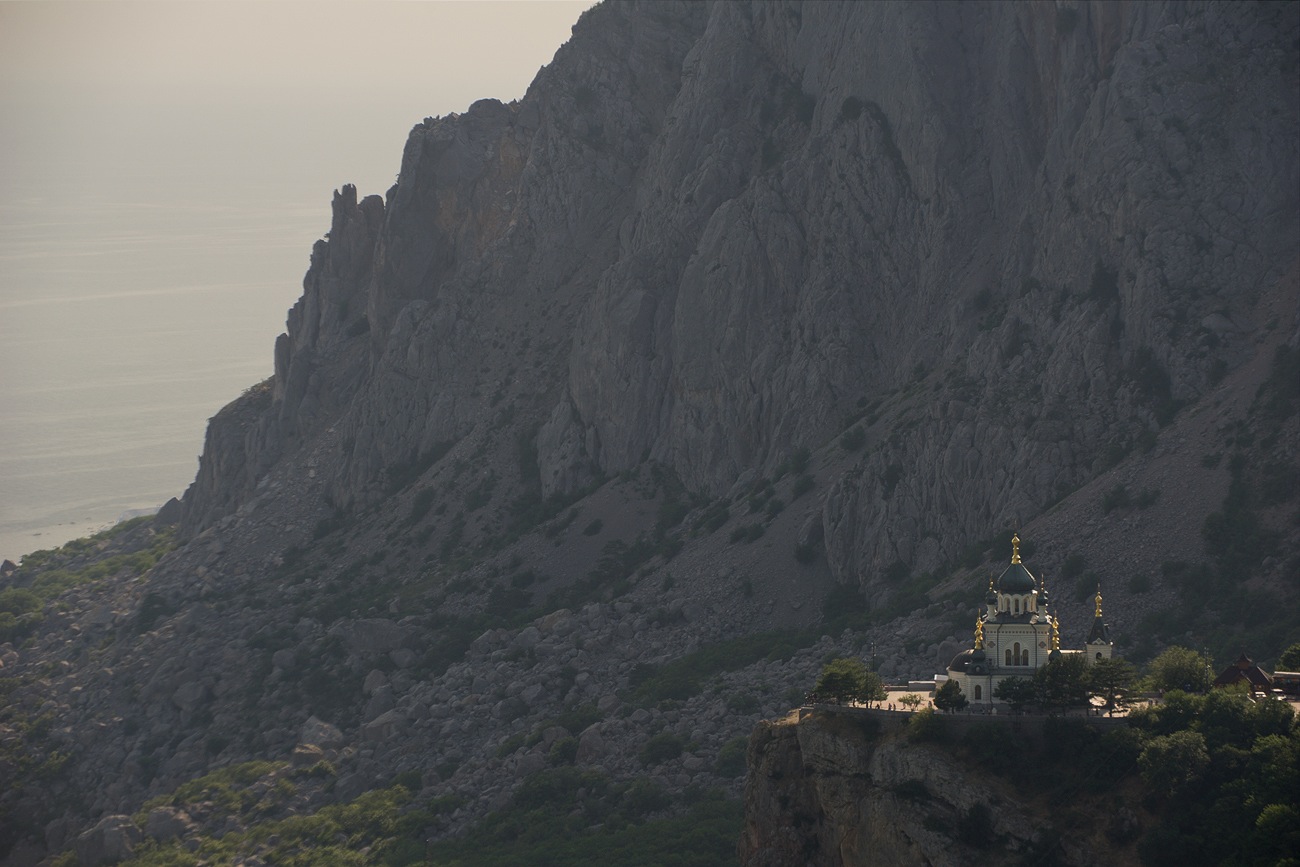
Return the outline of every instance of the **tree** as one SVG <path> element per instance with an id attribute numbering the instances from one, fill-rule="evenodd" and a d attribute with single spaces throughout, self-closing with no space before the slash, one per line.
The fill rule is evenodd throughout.
<path id="1" fill-rule="evenodd" d="M 825 664 L 815 687 L 815 692 L 836 702 L 846 702 L 861 696 L 866 689 L 867 674 L 871 674 L 861 660 L 853 658 L 836 658 Z M 877 677 L 875 683 L 880 685 Z"/>
<path id="2" fill-rule="evenodd" d="M 1300 641 L 1287 648 L 1280 656 L 1276 666 L 1276 670 L 1287 671 L 1300 671 Z"/>
<path id="3" fill-rule="evenodd" d="M 994 697 L 1010 705 L 1013 712 L 1019 713 L 1028 705 L 1037 701 L 1038 697 L 1033 679 L 1022 677 L 1010 677 L 1001 681 L 993 691 Z"/>
<path id="4" fill-rule="evenodd" d="M 1205 739 L 1199 732 L 1185 730 L 1153 738 L 1139 756 L 1139 765 L 1144 780 L 1155 789 L 1165 794 L 1172 795 L 1181 788 L 1199 777 L 1209 764 L 1210 758 Z"/>
<path id="5" fill-rule="evenodd" d="M 1039 703 L 1045 710 L 1056 710 L 1087 706 L 1089 702 L 1088 685 L 1088 664 L 1082 654 L 1068 654 L 1051 661 L 1034 673 L 1033 681 Z"/>
<path id="6" fill-rule="evenodd" d="M 1105 703 L 1105 710 L 1109 713 L 1127 704 L 1127 694 L 1136 676 L 1136 669 L 1124 659 L 1107 659 L 1103 658 L 1094 662 L 1088 670 L 1087 685 L 1090 694 L 1102 699 Z"/>
<path id="7" fill-rule="evenodd" d="M 968 701 L 962 692 L 960 686 L 956 680 L 949 679 L 937 689 L 933 700 L 936 708 L 946 711 L 958 711 L 963 709 L 968 705 Z"/>
<path id="8" fill-rule="evenodd" d="M 1190 649 L 1178 646 L 1170 646 L 1151 662 L 1146 681 L 1149 688 L 1155 690 L 1182 690 L 1186 692 L 1203 692 L 1209 689 L 1211 681 L 1209 674 L 1212 664 L 1210 658 Z"/>
<path id="9" fill-rule="evenodd" d="M 874 702 L 883 701 L 887 696 L 887 692 L 879 676 L 875 672 L 866 671 L 860 691 L 856 698 L 865 702 L 869 707 Z"/>
<path id="10" fill-rule="evenodd" d="M 913 693 L 906 693 L 898 699 L 898 703 L 910 711 L 914 711 L 921 705 L 922 701 L 921 697 Z"/>

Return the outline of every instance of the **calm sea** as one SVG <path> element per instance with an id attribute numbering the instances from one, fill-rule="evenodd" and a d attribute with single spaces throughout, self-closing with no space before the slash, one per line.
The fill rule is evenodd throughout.
<path id="1" fill-rule="evenodd" d="M 0 558 L 13 559 L 102 529 L 135 510 L 151 510 L 184 491 L 195 475 L 207 419 L 249 386 L 271 375 L 273 340 L 283 328 L 286 311 L 298 297 L 312 242 L 329 228 L 328 190 L 316 202 L 294 204 L 269 196 L 243 203 L 216 204 L 211 197 L 175 198 L 165 204 L 133 201 L 131 197 L 56 199 L 32 195 L 0 203 Z"/>

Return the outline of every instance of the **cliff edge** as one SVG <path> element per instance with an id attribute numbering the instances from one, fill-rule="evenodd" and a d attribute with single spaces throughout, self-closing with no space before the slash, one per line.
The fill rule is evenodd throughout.
<path id="1" fill-rule="evenodd" d="M 1139 863 L 1131 844 L 1138 816 L 1124 806 L 1120 783 L 1073 789 L 1063 804 L 1044 783 L 1053 778 L 1053 767 L 1039 753 L 1041 730 L 1033 737 L 1008 720 L 1001 723 L 927 717 L 928 727 L 909 723 L 915 715 L 900 712 L 802 711 L 782 720 L 759 722 L 750 737 L 745 795 L 745 828 L 737 850 L 744 867 L 852 867 L 888 864 L 958 866 L 995 858 L 1075 865 Z"/>

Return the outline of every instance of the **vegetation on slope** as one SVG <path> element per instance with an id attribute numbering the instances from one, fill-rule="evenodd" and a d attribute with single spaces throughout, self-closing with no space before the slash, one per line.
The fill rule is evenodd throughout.
<path id="1" fill-rule="evenodd" d="M 11 585 L 0 591 L 0 643 L 21 641 L 34 632 L 44 619 L 46 606 L 67 591 L 123 575 L 142 576 L 175 546 L 173 529 L 152 530 L 152 517 L 145 516 L 121 523 L 93 536 L 72 541 L 59 548 L 39 551 L 26 555 Z"/>
<path id="2" fill-rule="evenodd" d="M 984 772 L 1005 778 L 1051 812 L 1055 819 L 1025 863 L 1057 863 L 1062 854 L 1061 841 L 1101 833 L 1115 849 L 1133 848 L 1142 863 L 1156 867 L 1190 864 L 1257 865 L 1294 864 L 1293 855 L 1300 846 L 1300 723 L 1288 704 L 1270 699 L 1251 700 L 1243 691 L 1215 690 L 1203 695 L 1172 691 L 1161 705 L 1132 712 L 1128 726 L 1099 730 L 1078 719 L 1057 716 L 1044 722 L 1041 744 L 1016 735 L 1005 722 L 991 721 L 965 726 L 960 737 L 948 730 L 944 716 L 930 712 L 915 714 L 908 731 L 913 740 L 950 744 Z M 967 816 L 948 832 L 976 848 L 998 849 L 999 842 L 979 816 Z M 1020 761 L 1004 761 L 1014 753 Z"/>
<path id="3" fill-rule="evenodd" d="M 205 833 L 194 842 L 144 843 L 126 864 L 135 867 L 183 867 L 200 864 L 235 865 L 254 855 L 266 862 L 285 865 L 432 865 L 450 867 L 531 864 L 570 865 L 724 865 L 735 862 L 734 844 L 741 824 L 740 805 L 715 793 L 689 792 L 678 802 L 651 782 L 613 783 L 600 772 L 564 767 L 538 772 L 527 779 L 505 807 L 456 839 L 429 840 L 441 817 L 462 805 L 456 798 L 443 798 L 419 805 L 412 797 L 419 781 L 401 776 L 393 786 L 370 791 L 347 803 L 323 807 L 308 815 L 293 815 L 290 806 L 301 788 L 332 784 L 333 770 L 325 763 L 293 771 L 281 763 L 253 762 L 212 773 L 148 804 L 135 818 L 143 828 L 149 810 L 163 805 L 196 812 L 218 809 L 245 827 L 220 836 Z"/>

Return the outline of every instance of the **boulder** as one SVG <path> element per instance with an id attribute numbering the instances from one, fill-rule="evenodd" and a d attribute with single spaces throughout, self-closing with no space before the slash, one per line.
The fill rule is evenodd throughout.
<path id="1" fill-rule="evenodd" d="M 343 734 L 336 726 L 321 720 L 315 716 L 311 716 L 303 725 L 299 735 L 299 743 L 304 744 L 314 744 L 326 749 L 340 748 L 344 742 Z"/>
<path id="2" fill-rule="evenodd" d="M 364 741 L 375 743 L 385 741 L 395 736 L 404 726 L 406 721 L 404 716 L 396 710 L 388 710 L 373 719 L 361 727 L 361 736 Z"/>
<path id="3" fill-rule="evenodd" d="M 177 708 L 186 713 L 191 713 L 208 699 L 210 693 L 207 685 L 201 681 L 190 681 L 181 685 L 172 695 L 171 701 Z"/>
<path id="4" fill-rule="evenodd" d="M 290 764 L 296 768 L 311 767 L 322 761 L 326 760 L 325 752 L 321 747 L 314 744 L 299 744 L 293 750 L 290 757 Z"/>
<path id="5" fill-rule="evenodd" d="M 377 669 L 373 669 L 367 675 L 364 680 L 362 685 L 363 693 L 368 696 L 373 694 L 382 687 L 387 685 L 389 681 L 386 675 L 381 671 Z"/>
<path id="6" fill-rule="evenodd" d="M 515 770 L 515 776 L 519 779 L 524 779 L 532 774 L 542 770 L 546 767 L 546 759 L 542 754 L 534 752 L 526 754 L 520 758 Z"/>
<path id="7" fill-rule="evenodd" d="M 582 732 L 579 738 L 575 760 L 579 765 L 599 764 L 609 752 L 608 745 L 599 729 L 599 724 L 594 724 Z"/>
<path id="8" fill-rule="evenodd" d="M 195 827 L 193 820 L 182 810 L 169 807 L 158 807 L 150 811 L 145 824 L 144 834 L 150 839 L 163 842 L 188 836 Z"/>
<path id="9" fill-rule="evenodd" d="M 276 651 L 272 656 L 272 663 L 275 668 L 285 672 L 293 671 L 297 665 L 297 660 L 296 655 L 292 650 L 286 649 L 281 649 Z"/>
<path id="10" fill-rule="evenodd" d="M 399 669 L 405 669 L 411 667 L 418 658 L 415 652 L 406 648 L 400 648 L 393 651 L 388 655 Z"/>
<path id="11" fill-rule="evenodd" d="M 101 819 L 94 827 L 78 836 L 75 843 L 75 851 L 80 864 L 88 866 L 115 863 L 131 855 L 137 845 L 143 841 L 144 835 L 128 815 L 110 815 Z"/>

